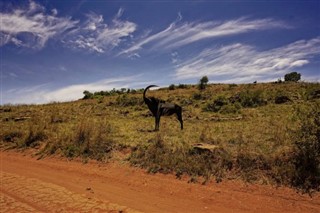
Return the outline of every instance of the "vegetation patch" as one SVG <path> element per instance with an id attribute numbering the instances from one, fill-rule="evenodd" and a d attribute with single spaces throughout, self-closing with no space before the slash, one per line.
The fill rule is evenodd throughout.
<path id="1" fill-rule="evenodd" d="M 177 177 L 188 176 L 191 182 L 206 182 L 211 179 L 218 182 L 227 179 L 240 179 L 245 181 L 288 186 L 293 187 L 302 192 L 312 193 L 319 190 L 320 177 L 319 122 L 319 98 L 320 84 L 286 81 L 280 83 L 232 84 L 210 84 L 203 82 L 206 88 L 199 90 L 199 85 L 181 85 L 149 91 L 150 95 L 160 99 L 181 104 L 183 109 L 184 130 L 180 132 L 180 127 L 174 117 L 161 117 L 160 132 L 154 132 L 154 119 L 142 101 L 143 90 L 125 89 L 84 93 L 84 99 L 66 103 L 53 103 L 42 105 L 29 105 L 1 106 L 0 111 L 0 149 L 14 148 L 22 150 L 31 149 L 41 157 L 55 155 L 71 158 L 81 158 L 85 162 L 90 159 L 102 161 L 114 160 L 128 163 L 146 169 L 150 172 L 175 173 Z M 199 148 L 198 144 L 206 144 L 207 146 Z"/>
<path id="2" fill-rule="evenodd" d="M 299 110 L 298 115 L 300 119 L 300 123 L 299 128 L 293 136 L 294 150 L 292 157 L 292 163 L 294 168 L 294 172 L 291 178 L 293 187 L 294 186 L 305 192 L 309 192 L 313 190 L 320 191 L 320 102 L 316 102 L 316 103 L 306 108 Z"/>
<path id="3" fill-rule="evenodd" d="M 164 141 L 161 135 L 159 133 L 156 137 L 150 140 L 148 145 L 140 145 L 134 148 L 130 157 L 131 164 L 145 168 L 150 172 L 155 173 L 155 172 L 170 173 L 174 172 L 178 178 L 185 174 L 186 174 L 193 178 L 201 176 L 205 178 L 205 182 L 209 180 L 211 176 L 215 177 L 217 182 L 221 181 L 224 176 L 224 170 L 228 170 L 230 167 L 230 163 L 227 159 L 228 154 L 223 149 L 207 150 L 203 150 L 195 149 L 191 146 L 175 146 Z"/>
<path id="4" fill-rule="evenodd" d="M 244 91 L 239 93 L 239 100 L 243 108 L 244 107 L 255 107 L 262 106 L 267 104 L 267 102 L 265 98 L 265 95 L 263 90 L 246 90 Z"/>

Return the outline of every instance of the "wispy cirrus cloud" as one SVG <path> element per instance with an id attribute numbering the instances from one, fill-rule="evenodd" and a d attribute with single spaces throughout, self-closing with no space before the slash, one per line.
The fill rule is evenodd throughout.
<path id="1" fill-rule="evenodd" d="M 78 49 L 85 49 L 94 52 L 103 53 L 116 47 L 127 37 L 130 37 L 132 33 L 136 30 L 137 26 L 134 22 L 126 21 L 120 19 L 123 13 L 123 9 L 121 7 L 118 12 L 115 16 L 112 21 L 109 25 L 104 22 L 103 16 L 93 13 L 87 14 L 87 21 L 81 25 L 78 29 L 73 31 L 67 39 L 67 43 L 72 47 Z"/>
<path id="2" fill-rule="evenodd" d="M 148 46 L 148 48 L 152 50 L 167 49 L 172 49 L 187 45 L 192 43 L 206 39 L 233 35 L 255 31 L 259 31 L 263 30 L 279 28 L 290 28 L 290 26 L 284 22 L 275 20 L 270 18 L 262 19 L 251 20 L 245 17 L 242 17 L 238 19 L 224 21 L 222 22 L 215 21 L 182 23 L 182 16 L 180 13 L 177 20 L 172 23 L 165 29 L 159 32 L 142 38 L 133 45 L 128 48 L 124 50 L 118 54 L 130 54 L 143 48 L 144 47 Z"/>
<path id="3" fill-rule="evenodd" d="M 277 78 L 284 73 L 292 71 L 297 68 L 308 64 L 313 57 L 320 54 L 320 37 L 308 40 L 300 40 L 282 47 L 259 52 L 255 47 L 238 43 L 226 46 L 209 48 L 202 51 L 197 55 L 184 60 L 184 62 L 176 65 L 175 68 L 175 76 L 179 79 L 184 79 L 200 77 L 206 75 L 221 80 L 222 78 L 224 82 L 249 82 L 255 80 L 269 80 Z"/>
<path id="4" fill-rule="evenodd" d="M 114 88 L 120 89 L 121 88 L 132 88 L 140 85 L 145 85 L 145 82 L 140 82 L 141 75 L 134 75 L 132 76 L 127 76 L 115 78 L 109 78 L 100 80 L 95 82 L 79 84 L 75 84 L 60 88 L 56 89 L 50 89 L 51 84 L 50 83 L 21 88 L 12 89 L 4 92 L 4 97 L 8 97 L 3 100 L 4 103 L 9 103 L 16 104 L 14 103 L 32 104 L 36 104 L 47 103 L 55 101 L 57 102 L 70 101 L 79 99 L 83 97 L 83 91 L 87 90 L 91 92 L 100 91 L 112 90 Z"/>
<path id="5" fill-rule="evenodd" d="M 93 13 L 86 14 L 86 18 L 82 21 L 78 20 L 72 20 L 72 17 L 65 17 L 59 16 L 59 11 L 55 8 L 48 11 L 42 6 L 32 1 L 29 1 L 29 6 L 22 8 L 15 8 L 5 12 L 0 12 L 1 27 L 0 30 L 0 47 L 10 43 L 19 47 L 23 47 L 36 49 L 40 49 L 44 48 L 48 40 L 54 38 L 60 41 L 66 46 L 74 49 L 78 49 L 101 53 L 105 52 L 118 46 L 124 38 L 129 37 L 136 30 L 137 26 L 135 23 L 120 19 L 124 11 L 121 7 L 110 23 L 107 24 L 103 18 L 103 16 L 92 12 Z"/>
<path id="6" fill-rule="evenodd" d="M 45 8 L 38 4 L 30 0 L 28 7 L 24 8 L 13 9 L 10 11 L 4 12 L 0 12 L 1 27 L 0 30 L 0 46 L 12 43 L 17 46 L 21 46 L 30 48 L 39 49 L 43 48 L 48 40 L 59 35 L 69 29 L 73 28 L 79 21 L 74 21 L 69 17 L 57 17 L 58 11 L 55 9 L 52 10 L 50 14 L 46 12 Z"/>

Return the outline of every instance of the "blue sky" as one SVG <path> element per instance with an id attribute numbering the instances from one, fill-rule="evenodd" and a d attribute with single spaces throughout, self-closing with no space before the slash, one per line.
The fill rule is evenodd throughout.
<path id="1" fill-rule="evenodd" d="M 94 91 L 109 90 L 113 88 L 142 88 L 150 84 L 165 86 L 182 83 L 197 83 L 202 76 L 207 75 L 210 83 L 245 83 L 274 81 L 293 71 L 301 72 L 303 81 L 320 82 L 320 1 L 149 1 L 110 1 L 96 0 L 78 1 L 74 0 L 66 1 L 61 0 L 53 1 L 16 1 L 2 0 L 0 4 L 1 96 L 1 104 L 43 103 L 81 99 L 84 90 Z"/>

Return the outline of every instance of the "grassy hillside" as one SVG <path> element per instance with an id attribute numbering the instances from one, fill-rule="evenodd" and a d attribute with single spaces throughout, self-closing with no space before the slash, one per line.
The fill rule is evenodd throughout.
<path id="1" fill-rule="evenodd" d="M 84 162 L 90 159 L 105 161 L 119 161 L 145 168 L 150 172 L 174 173 L 178 178 L 187 174 L 192 182 L 205 182 L 211 179 L 218 181 L 225 179 L 240 179 L 257 182 L 292 186 L 307 192 L 319 190 L 320 176 L 320 84 L 312 83 L 266 83 L 264 84 L 245 84 L 241 85 L 229 84 L 209 85 L 203 92 L 191 85 L 181 89 L 171 87 L 147 92 L 147 96 L 153 96 L 171 102 L 175 102 L 183 107 L 183 116 L 185 129 L 181 132 L 179 123 L 175 117 L 162 117 L 160 125 L 160 132 L 154 132 L 154 119 L 143 102 L 141 90 L 122 94 L 114 93 L 89 99 L 66 103 L 54 103 L 42 105 L 1 106 L 0 111 L 1 149 L 33 149 L 39 157 L 55 154 L 71 158 L 80 157 Z"/>

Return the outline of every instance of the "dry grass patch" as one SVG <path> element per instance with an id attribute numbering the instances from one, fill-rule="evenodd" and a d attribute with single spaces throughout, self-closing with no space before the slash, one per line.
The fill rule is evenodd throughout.
<path id="1" fill-rule="evenodd" d="M 108 96 L 65 103 L 53 103 L 45 105 L 0 106 L 1 148 L 33 149 L 42 157 L 53 154 L 71 158 L 79 157 L 85 160 L 92 159 L 104 161 L 113 160 L 118 160 L 145 168 L 151 172 L 175 173 L 179 177 L 184 174 L 189 175 L 192 182 L 200 179 L 197 177 L 204 177 L 205 182 L 212 179 L 220 181 L 225 178 L 293 186 L 307 191 L 318 190 L 319 177 L 319 168 L 310 162 L 318 163 L 319 153 L 317 139 L 317 120 L 311 120 L 319 115 L 316 110 L 318 100 L 317 91 L 320 91 L 320 85 L 307 83 L 288 83 L 280 84 L 264 83 L 260 84 L 226 84 L 208 85 L 205 90 L 199 91 L 196 86 L 188 85 L 187 88 L 164 89 L 149 91 L 149 95 L 182 105 L 183 107 L 184 131 L 180 130 L 179 122 L 173 117 L 161 117 L 160 133 L 153 132 L 154 126 L 154 118 L 150 116 L 149 111 L 142 101 L 142 91 L 125 94 L 113 94 Z M 200 143 L 218 146 L 217 150 L 199 152 L 194 150 L 194 144 Z M 275 99 L 279 94 L 288 96 L 292 101 L 281 104 L 275 104 Z M 217 104 L 221 98 L 222 104 L 218 110 L 207 110 L 209 105 L 213 103 Z M 118 155 L 123 150 L 129 154 Z M 210 109 L 215 109 L 219 105 L 212 105 Z M 311 173 L 301 168 L 310 168 Z M 299 110 L 304 113 L 297 114 Z"/>

